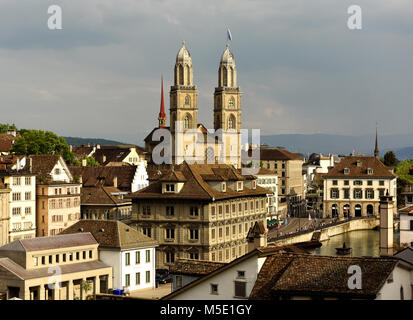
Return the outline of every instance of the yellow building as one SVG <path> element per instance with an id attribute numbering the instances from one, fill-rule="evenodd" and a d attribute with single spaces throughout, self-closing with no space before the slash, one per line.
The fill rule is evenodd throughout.
<path id="1" fill-rule="evenodd" d="M 10 194 L 11 190 L 8 186 L 3 184 L 0 179 L 0 246 L 5 244 L 8 242 L 9 228 L 10 212 L 9 208 Z"/>
<path id="2" fill-rule="evenodd" d="M 267 196 L 271 191 L 258 187 L 254 176 L 241 175 L 233 166 L 222 164 L 189 164 L 185 162 L 163 174 L 146 188 L 131 195 L 133 208 L 132 225 L 136 227 L 146 235 L 159 242 L 156 264 L 158 268 L 173 264 L 176 259 L 191 259 L 228 262 L 248 252 L 248 243 L 246 238 L 249 230 L 257 221 L 265 224 L 267 212 Z"/>
<path id="3" fill-rule="evenodd" d="M 98 259 L 98 243 L 91 233 L 80 233 L 78 234 L 60 235 L 52 237 L 45 237 L 17 240 L 0 247 L 0 294 L 6 294 L 7 299 L 15 297 L 25 300 L 70 300 L 77 299 L 84 300 L 89 295 L 108 292 L 112 287 L 112 269 Z"/>

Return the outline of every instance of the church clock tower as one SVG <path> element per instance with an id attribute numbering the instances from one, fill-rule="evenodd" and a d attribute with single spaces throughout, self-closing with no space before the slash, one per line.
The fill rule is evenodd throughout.
<path id="1" fill-rule="evenodd" d="M 182 46 L 177 55 L 174 71 L 174 84 L 171 88 L 170 93 L 170 123 L 171 133 L 174 134 L 177 129 L 175 121 L 182 121 L 184 131 L 188 129 L 196 129 L 197 125 L 197 116 L 198 112 L 197 99 L 198 95 L 197 88 L 194 84 L 193 79 L 193 73 L 192 60 L 189 52 L 185 46 L 185 41 L 183 41 Z"/>
<path id="2" fill-rule="evenodd" d="M 240 89 L 237 85 L 237 71 L 234 56 L 229 48 L 229 44 L 227 44 L 225 50 L 222 55 L 218 72 L 218 87 L 215 88 L 214 97 L 214 129 L 217 130 L 222 129 L 223 133 L 222 139 L 224 140 L 226 164 L 232 164 L 240 169 L 241 165 L 241 93 Z"/>

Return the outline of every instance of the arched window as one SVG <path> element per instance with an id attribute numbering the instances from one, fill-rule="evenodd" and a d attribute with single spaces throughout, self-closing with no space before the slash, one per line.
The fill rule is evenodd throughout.
<path id="1" fill-rule="evenodd" d="M 184 119 L 184 129 L 189 129 L 190 127 L 190 115 L 186 115 Z"/>
<path id="2" fill-rule="evenodd" d="M 190 83 L 190 66 L 188 65 L 186 66 L 187 72 L 187 84 L 189 87 Z"/>
<path id="3" fill-rule="evenodd" d="M 223 86 L 227 86 L 227 70 L 225 66 L 223 69 Z"/>
<path id="4" fill-rule="evenodd" d="M 229 101 L 229 107 L 234 107 L 235 103 L 235 101 L 234 97 L 231 97 Z"/>
<path id="5" fill-rule="evenodd" d="M 230 86 L 233 87 L 234 87 L 234 70 L 231 66 L 230 68 Z"/>
<path id="6" fill-rule="evenodd" d="M 235 129 L 235 118 L 232 114 L 229 118 L 228 123 L 228 129 Z"/>
<path id="7" fill-rule="evenodd" d="M 179 65 L 179 83 L 180 85 L 184 85 L 184 73 L 183 66 L 181 65 Z"/>
<path id="8" fill-rule="evenodd" d="M 189 95 L 188 94 L 185 98 L 185 105 L 190 105 L 191 103 L 191 99 Z"/>

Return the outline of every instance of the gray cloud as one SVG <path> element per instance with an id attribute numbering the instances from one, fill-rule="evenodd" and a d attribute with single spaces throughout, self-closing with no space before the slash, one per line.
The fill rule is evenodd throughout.
<path id="1" fill-rule="evenodd" d="M 47 7 L 52 3 L 44 0 L 3 0 L 0 4 L 0 98 L 1 122 L 14 122 L 20 127 L 50 129 L 64 135 L 112 138 L 129 142 L 139 142 L 156 124 L 160 98 L 160 74 L 164 73 L 165 87 L 172 85 L 175 57 L 182 39 L 186 40 L 193 59 L 195 80 L 199 90 L 199 122 L 212 126 L 213 91 L 217 81 L 217 72 L 220 56 L 225 47 L 226 28 L 230 26 L 233 37 L 231 47 L 237 61 L 239 84 L 243 92 L 243 123 L 245 127 L 261 129 L 262 133 L 310 133 L 367 134 L 373 132 L 377 120 L 384 134 L 408 133 L 413 112 L 413 94 L 411 89 L 413 62 L 412 20 L 413 8 L 409 1 L 358 0 L 363 12 L 363 29 L 356 31 L 347 30 L 347 7 L 354 2 L 325 0 L 241 1 L 232 0 L 220 1 L 161 0 L 157 1 L 116 0 L 54 0 L 63 10 L 63 31 L 47 30 Z"/>

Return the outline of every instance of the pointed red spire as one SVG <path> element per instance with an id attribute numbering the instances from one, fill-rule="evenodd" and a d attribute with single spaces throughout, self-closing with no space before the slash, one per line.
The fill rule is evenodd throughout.
<path id="1" fill-rule="evenodd" d="M 160 110 L 158 118 L 159 122 L 159 127 L 161 128 L 166 126 L 166 116 L 164 104 L 164 100 L 163 83 L 163 75 L 162 73 L 161 80 L 161 99 Z"/>

